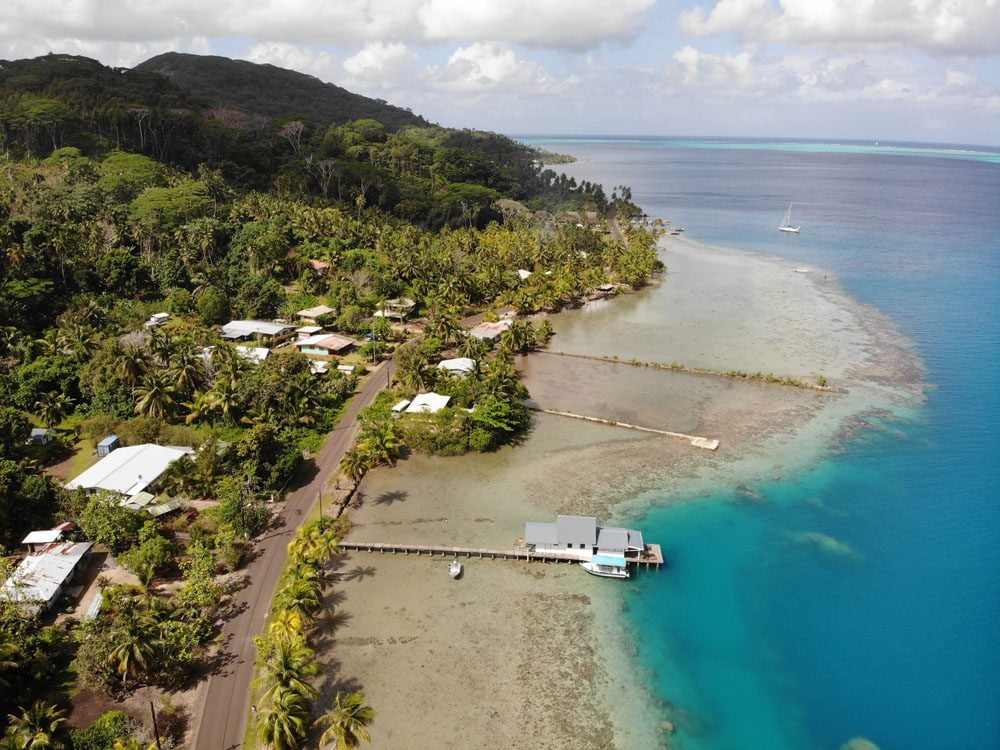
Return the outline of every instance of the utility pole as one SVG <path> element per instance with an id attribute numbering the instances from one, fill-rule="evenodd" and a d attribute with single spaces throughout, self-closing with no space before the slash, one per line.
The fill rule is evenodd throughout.
<path id="1" fill-rule="evenodd" d="M 149 701 L 149 707 L 151 712 L 152 720 L 153 731 L 155 739 L 155 743 L 158 750 L 162 750 L 157 724 L 155 710 L 152 701 Z"/>

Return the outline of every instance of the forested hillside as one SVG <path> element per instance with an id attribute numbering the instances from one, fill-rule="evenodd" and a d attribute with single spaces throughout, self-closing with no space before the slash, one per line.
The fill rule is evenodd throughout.
<path id="1" fill-rule="evenodd" d="M 222 57 L 169 52 L 154 57 L 136 66 L 135 70 L 156 73 L 164 76 L 180 87 L 216 105 L 234 107 L 242 111 L 276 119 L 291 116 L 301 117 L 320 126 L 335 125 L 358 119 L 373 119 L 381 122 L 387 131 L 394 132 L 407 125 L 423 127 L 430 125 L 423 117 L 385 102 L 356 94 L 330 83 L 325 83 L 312 76 L 266 64 L 259 64 Z"/>

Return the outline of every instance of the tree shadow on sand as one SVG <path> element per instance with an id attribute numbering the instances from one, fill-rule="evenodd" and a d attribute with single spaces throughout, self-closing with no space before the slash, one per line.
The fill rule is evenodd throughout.
<path id="1" fill-rule="evenodd" d="M 375 566 L 363 566 L 359 565 L 351 569 L 340 574 L 340 580 L 347 581 L 361 581 L 367 578 L 375 577 L 376 571 Z"/>

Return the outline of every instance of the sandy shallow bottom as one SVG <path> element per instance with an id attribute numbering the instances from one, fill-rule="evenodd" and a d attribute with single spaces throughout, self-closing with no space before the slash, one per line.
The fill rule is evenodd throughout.
<path id="1" fill-rule="evenodd" d="M 536 405 L 721 439 L 718 453 L 694 449 L 682 441 L 541 414 L 522 444 L 490 455 L 440 459 L 415 456 L 393 468 L 373 471 L 362 484 L 351 540 L 510 548 L 528 520 L 549 520 L 559 513 L 594 515 L 602 522 L 616 523 L 639 517 L 653 503 L 688 501 L 722 485 L 751 487 L 805 466 L 872 414 L 905 408 L 918 398 L 919 369 L 907 346 L 877 312 L 857 305 L 819 272 L 804 275 L 782 260 L 709 248 L 685 241 L 673 243 L 665 259 L 671 271 L 656 289 L 553 317 L 556 349 L 722 369 L 761 370 L 800 377 L 824 373 L 841 392 L 829 393 L 546 355 L 530 356 L 521 365 Z M 371 734 L 379 748 L 500 747 L 523 744 L 547 748 L 652 748 L 670 743 L 635 666 L 629 634 L 621 630 L 622 593 L 630 583 L 591 578 L 576 566 L 471 559 L 461 580 L 450 580 L 442 558 L 350 553 L 331 596 L 332 619 L 326 648 L 328 687 L 362 689 L 379 714 Z"/>

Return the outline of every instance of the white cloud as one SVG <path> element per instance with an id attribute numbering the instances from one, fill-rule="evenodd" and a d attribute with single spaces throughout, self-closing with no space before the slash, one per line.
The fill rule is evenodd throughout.
<path id="1" fill-rule="evenodd" d="M 903 47 L 935 54 L 981 56 L 1000 54 L 1000 5 L 996 0 L 826 0 L 717 0 L 707 13 L 701 5 L 680 14 L 680 30 L 695 36 L 734 34 L 748 42 L 769 41 L 828 48 L 849 47 Z"/>
<path id="2" fill-rule="evenodd" d="M 428 0 L 418 12 L 424 38 L 430 41 L 458 40 L 483 38 L 532 46 L 575 49 L 587 49 L 608 40 L 626 38 L 639 31 L 646 12 L 655 0 L 616 0 L 612 2 L 582 2 L 578 0 Z"/>
<path id="3" fill-rule="evenodd" d="M 404 44 L 399 42 L 390 43 L 374 42 L 367 45 L 354 55 L 343 61 L 343 68 L 350 76 L 356 80 L 386 81 L 395 78 L 413 65 L 417 59 L 417 55 Z"/>
<path id="4" fill-rule="evenodd" d="M 506 93 L 533 94 L 543 94 L 558 93 L 574 86 L 578 81 L 577 76 L 571 76 L 562 81 L 556 81 L 538 63 L 520 58 L 508 46 L 494 42 L 478 42 L 468 46 L 456 49 L 444 65 L 427 67 L 425 75 L 431 87 L 466 93 L 477 93 L 500 89 Z"/>
<path id="5" fill-rule="evenodd" d="M 748 51 L 735 54 L 718 55 L 702 52 L 690 46 L 685 46 L 674 53 L 671 60 L 672 74 L 679 79 L 683 86 L 689 88 L 702 88 L 714 91 L 737 91 L 747 93 L 761 93 L 761 79 Z"/>
<path id="6" fill-rule="evenodd" d="M 263 42 L 255 45 L 246 53 L 241 55 L 242 59 L 257 63 L 265 63 L 309 74 L 326 81 L 335 80 L 340 68 L 340 62 L 327 51 L 315 51 L 307 47 L 279 42 Z"/>
<path id="7" fill-rule="evenodd" d="M 487 39 L 541 47 L 583 49 L 631 36 L 640 30 L 646 12 L 656 0 L 618 0 L 614 3 L 582 2 L 578 0 L 254 0 L 159 0 L 155 3 L 102 0 L 6 0 L 0 4 L 0 44 L 7 44 L 28 35 L 54 39 L 74 38 L 99 41 L 153 42 L 193 35 L 266 40 L 270 42 L 356 45 L 371 41 L 422 43 Z"/>
<path id="8" fill-rule="evenodd" d="M 807 105 L 811 103 L 905 103 L 948 106 L 969 109 L 992 110 L 997 108 L 1000 92 L 968 71 L 950 68 L 940 74 L 926 72 L 896 57 L 885 55 L 862 56 L 856 55 L 809 57 L 800 55 L 768 56 L 754 50 L 745 50 L 740 53 L 717 55 L 686 46 L 677 51 L 663 69 L 661 89 L 671 95 L 696 96 L 700 99 L 727 102 L 768 99 L 789 104 Z"/>

